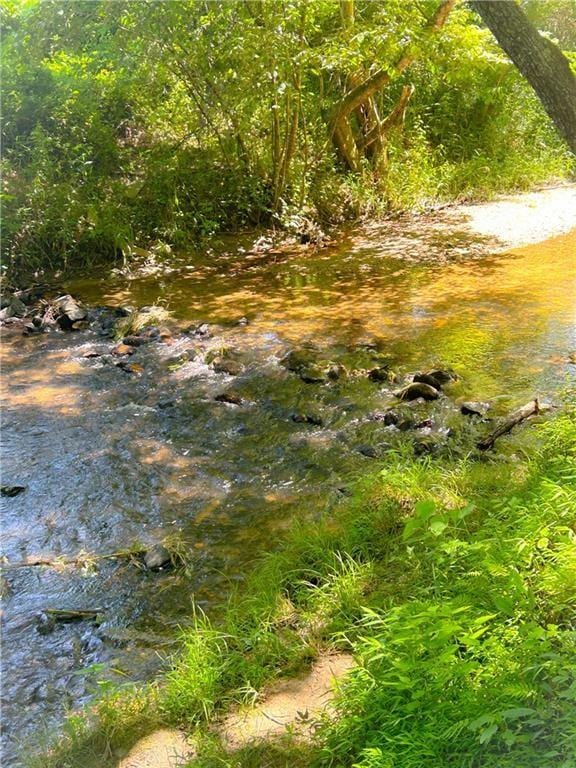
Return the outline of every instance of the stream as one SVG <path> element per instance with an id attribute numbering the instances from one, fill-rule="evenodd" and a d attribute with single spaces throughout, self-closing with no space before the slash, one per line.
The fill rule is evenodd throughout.
<path id="1" fill-rule="evenodd" d="M 417 451 L 449 454 L 487 426 L 459 413 L 462 401 L 489 401 L 491 416 L 502 415 L 538 395 L 550 400 L 576 378 L 569 356 L 576 348 L 576 229 L 567 234 L 499 256 L 440 264 L 405 263 L 371 242 L 344 241 L 324 249 L 246 255 L 237 245 L 216 258 L 194 253 L 171 259 L 170 268 L 135 277 L 101 273 L 66 282 L 63 288 L 90 307 L 143 307 L 159 302 L 171 312 L 171 335 L 136 348 L 129 361 L 140 366 L 134 374 L 115 366 L 114 341 L 101 333 L 97 317 L 87 329 L 26 336 L 3 331 L 3 484 L 25 486 L 25 492 L 2 500 L 3 539 L 3 765 L 20 766 L 18 753 L 61 725 L 65 712 L 88 702 L 102 681 L 148 680 L 160 671 L 176 648 L 177 628 L 189 622 L 194 602 L 212 616 L 262 552 L 269 550 L 296 518 L 312 518 L 342 500 L 346 483 L 377 466 L 387 453 L 410 439 Z M 125 558 L 93 560 L 55 567 L 9 567 L 37 556 L 54 558 L 111 553 L 138 544 L 147 547 L 166 540 L 178 541 L 187 551 L 187 568 L 151 571 Z M 402 417 L 411 419 L 405 432 L 376 416 L 398 406 L 394 393 L 412 373 L 436 368 L 453 370 L 459 377 L 436 402 L 401 405 Z M 351 372 L 309 383 L 280 363 L 288 352 L 304 346 L 315 360 L 328 361 Z M 48 609 L 98 610 L 98 621 L 61 622 L 46 630 L 37 617 Z M 217 371 L 210 359 L 218 355 L 242 365 L 239 376 Z M 397 380 L 374 381 L 361 373 L 382 365 Z M 239 404 L 214 400 L 232 392 Z M 508 438 L 496 448 L 505 452 Z"/>

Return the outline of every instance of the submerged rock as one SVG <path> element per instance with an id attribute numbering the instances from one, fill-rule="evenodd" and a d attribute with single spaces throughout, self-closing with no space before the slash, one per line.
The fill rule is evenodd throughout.
<path id="1" fill-rule="evenodd" d="M 144 565 L 150 570 L 159 570 L 172 565 L 172 558 L 168 549 L 159 543 L 149 548 L 144 555 Z"/>
<path id="2" fill-rule="evenodd" d="M 164 398 L 157 401 L 157 407 L 162 410 L 174 407 L 176 403 L 175 399 L 168 398 Z"/>
<path id="3" fill-rule="evenodd" d="M 436 400 L 439 396 L 439 392 L 435 387 L 423 382 L 413 382 L 402 389 L 394 393 L 394 395 L 403 401 L 411 401 L 420 398 L 429 401 Z"/>
<path id="4" fill-rule="evenodd" d="M 378 458 L 380 454 L 376 447 L 372 445 L 366 444 L 362 444 L 357 446 L 356 450 L 361 454 L 369 458 Z"/>
<path id="5" fill-rule="evenodd" d="M 381 422 L 388 426 L 394 426 L 398 424 L 401 420 L 401 416 L 397 412 L 391 411 L 387 411 L 385 412 L 374 412 L 368 415 L 368 420 L 373 421 Z"/>
<path id="6" fill-rule="evenodd" d="M 212 335 L 211 329 L 209 324 L 204 322 L 192 327 L 187 330 L 187 332 L 197 338 L 201 338 L 206 339 L 211 337 Z"/>

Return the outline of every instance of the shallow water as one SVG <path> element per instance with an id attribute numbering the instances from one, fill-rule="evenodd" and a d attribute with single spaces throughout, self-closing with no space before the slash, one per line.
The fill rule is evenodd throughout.
<path id="1" fill-rule="evenodd" d="M 3 660 L 5 765 L 17 765 L 16 748 L 37 739 L 42 729 L 60 723 L 65 709 L 86 702 L 101 680 L 145 679 L 156 672 L 172 649 L 174 628 L 189 618 L 192 600 L 211 612 L 241 579 L 250 565 L 298 515 L 314 516 L 341 498 L 339 489 L 349 478 L 375 466 L 358 448 L 367 443 L 384 452 L 403 437 L 366 416 L 395 402 L 392 385 L 377 385 L 362 377 L 325 384 L 306 384 L 277 363 L 286 351 L 307 341 L 317 346 L 319 358 L 343 361 L 349 367 L 371 367 L 384 352 L 401 380 L 411 371 L 439 366 L 453 368 L 462 378 L 439 403 L 414 408 L 439 431 L 462 420 L 452 403 L 467 399 L 492 401 L 494 413 L 502 413 L 538 394 L 548 398 L 575 378 L 576 366 L 567 363 L 568 353 L 576 349 L 576 232 L 493 258 L 435 266 L 406 264 L 372 243 L 350 238 L 336 247 L 312 251 L 248 256 L 236 251 L 213 262 L 195 254 L 173 264 L 173 271 L 129 280 L 120 276 L 96 276 L 68 283 L 66 289 L 89 304 L 145 306 L 160 300 L 170 309 L 182 330 L 201 321 L 218 324 L 211 339 L 199 339 L 184 331 L 168 343 L 142 346 L 131 359 L 144 367 L 142 376 L 131 376 L 116 368 L 107 354 L 113 343 L 90 330 L 25 338 L 7 333 L 2 347 L 4 383 L 3 484 L 27 486 L 24 494 L 3 500 L 3 553 L 11 565 L 30 557 L 109 553 L 141 541 L 145 546 L 176 534 L 192 553 L 190 569 L 154 574 L 121 559 L 80 566 L 7 568 L 1 579 L 5 602 Z M 96 608 L 101 609 L 101 623 L 63 624 L 47 635 L 37 632 L 37 615 L 47 608 Z M 206 362 L 207 353 L 231 348 L 247 369 L 237 378 L 215 373 Z M 241 407 L 215 402 L 214 395 L 232 387 L 245 399 Z M 314 413 L 323 419 L 322 427 L 292 421 L 293 413 Z M 102 350 L 104 357 L 85 359 L 87 350 Z M 250 324 L 235 325 L 243 315 Z"/>

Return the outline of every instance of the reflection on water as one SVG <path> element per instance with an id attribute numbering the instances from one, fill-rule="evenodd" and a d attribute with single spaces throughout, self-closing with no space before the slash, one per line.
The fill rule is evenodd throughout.
<path id="1" fill-rule="evenodd" d="M 104 561 L 96 568 L 9 568 L 5 574 L 4 705 L 6 761 L 16 765 L 14 746 L 43 724 L 58 723 L 65 708 L 84 702 L 91 693 L 90 678 L 76 672 L 97 662 L 137 679 L 153 674 L 170 645 L 174 626 L 189 617 L 192 597 L 207 609 L 215 606 L 280 529 L 300 514 L 314 515 L 337 500 L 337 489 L 346 477 L 363 472 L 371 461 L 355 449 L 360 441 L 392 441 L 382 424 L 364 423 L 362 417 L 394 400 L 389 389 L 360 378 L 328 385 L 306 385 L 277 364 L 289 347 L 310 340 L 332 358 L 361 343 L 378 339 L 399 374 L 434 365 L 451 366 L 463 377 L 454 396 L 473 399 L 493 398 L 501 411 L 538 393 L 549 394 L 575 373 L 566 356 L 576 348 L 576 236 L 576 232 L 491 259 L 438 266 L 406 265 L 369 242 L 286 256 L 249 258 L 235 254 L 213 262 L 192 253 L 171 274 L 132 280 L 99 277 L 75 281 L 66 288 L 90 304 L 143 305 L 164 301 L 184 329 L 197 320 L 225 324 L 211 341 L 199 341 L 185 335 L 173 342 L 139 348 L 134 358 L 145 368 L 141 377 L 124 374 L 109 357 L 86 359 L 84 353 L 97 347 L 109 352 L 110 343 L 90 330 L 25 339 L 8 337 L 2 346 L 5 398 L 3 483 L 27 486 L 24 494 L 3 501 L 3 549 L 11 564 L 35 555 L 70 556 L 82 551 L 106 553 L 141 542 L 148 545 L 176 532 L 195 554 L 191 573 L 150 574 L 125 562 Z M 207 350 L 231 346 L 247 368 L 233 383 L 245 402 L 239 407 L 214 402 L 214 397 L 233 382 L 203 362 Z M 96 604 L 104 610 L 102 625 L 62 625 L 46 636 L 36 631 L 36 614 L 47 608 L 90 608 Z M 292 421 L 294 412 L 321 413 L 323 428 Z M 189 362 L 173 364 L 181 354 L 192 351 Z M 248 326 L 233 325 L 243 315 L 251 320 Z"/>

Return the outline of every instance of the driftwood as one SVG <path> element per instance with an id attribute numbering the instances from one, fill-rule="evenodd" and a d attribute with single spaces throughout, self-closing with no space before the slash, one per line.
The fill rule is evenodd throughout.
<path id="1" fill-rule="evenodd" d="M 548 404 L 540 404 L 537 398 L 536 398 L 510 414 L 499 422 L 493 430 L 476 444 L 480 450 L 487 450 L 492 448 L 496 440 L 503 435 L 508 433 L 517 425 L 523 421 L 531 417 L 547 411 L 551 410 L 552 406 Z"/>
<path id="2" fill-rule="evenodd" d="M 7 570 L 32 567 L 52 567 L 56 568 L 70 565 L 83 566 L 95 562 L 108 559 L 130 559 L 134 557 L 138 557 L 146 553 L 147 548 L 143 547 L 115 551 L 111 553 L 99 554 L 81 553 L 74 557 L 68 558 L 62 556 L 50 558 L 40 556 L 36 557 L 31 557 L 23 561 L 19 561 L 14 563 L 5 562 L 0 564 L 0 569 Z"/>

